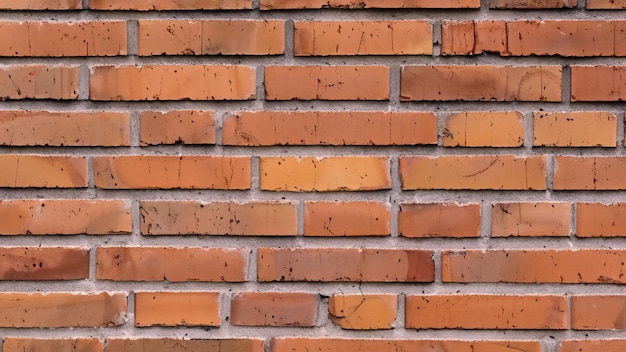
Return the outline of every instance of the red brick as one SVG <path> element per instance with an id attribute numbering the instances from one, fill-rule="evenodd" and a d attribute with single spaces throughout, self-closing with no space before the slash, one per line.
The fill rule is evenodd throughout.
<path id="1" fill-rule="evenodd" d="M 431 55 L 433 44 L 432 26 L 426 21 L 410 20 L 402 21 L 294 21 L 294 55 L 299 56 L 367 55 Z"/>
<path id="2" fill-rule="evenodd" d="M 3 340 L 3 352 L 28 352 L 32 351 L 43 352 L 59 352 L 64 351 L 87 352 L 102 352 L 103 345 L 102 341 L 96 338 L 80 338 L 50 339 L 30 338 L 8 337 Z"/>
<path id="3" fill-rule="evenodd" d="M 593 147 L 597 146 L 606 147 L 617 147 L 616 137 L 617 133 L 617 119 L 614 114 L 605 112 L 568 112 L 556 113 L 534 112 L 533 115 L 534 146 L 541 146 L 574 147 Z"/>
<path id="4" fill-rule="evenodd" d="M 581 296 L 577 295 L 571 297 L 571 313 L 572 329 L 579 330 L 626 330 L 626 318 L 623 313 L 626 303 L 626 296 L 621 296 L 615 295 L 609 296 L 605 295 L 601 296 Z"/>
<path id="5" fill-rule="evenodd" d="M 626 0 L 586 0 L 585 3 L 587 9 L 626 9 Z"/>
<path id="6" fill-rule="evenodd" d="M 352 9 L 377 8 L 423 8 L 442 9 L 447 8 L 470 9 L 468 8 L 477 9 L 480 7 L 480 0 L 384 0 L 291 0 L 260 0 L 260 6 L 261 10 L 287 9 L 310 9 L 329 8 Z"/>
<path id="7" fill-rule="evenodd" d="M 0 247 L 0 280 L 68 280 L 89 279 L 89 251 L 81 248 L 61 247 Z"/>
<path id="8" fill-rule="evenodd" d="M 454 203 L 433 203 L 431 204 L 401 204 L 398 216 L 398 229 L 400 236 L 412 238 L 439 237 L 480 237 L 480 232 L 481 212 L 479 203 L 462 204 Z"/>
<path id="9" fill-rule="evenodd" d="M 403 66 L 401 74 L 401 100 L 406 101 L 533 101 L 561 102 L 562 70 L 560 66 L 489 66 L 485 65 L 477 66 L 450 66 Z"/>
<path id="10" fill-rule="evenodd" d="M 577 0 L 490 0 L 490 8 L 495 9 L 543 9 L 566 8 L 575 8 L 577 4 Z"/>
<path id="11" fill-rule="evenodd" d="M 523 236 L 560 236 L 567 237 L 570 233 L 571 205 L 568 203 L 549 203 L 545 202 L 539 203 L 497 203 L 492 205 L 492 229 L 491 233 L 492 237 Z"/>
<path id="12" fill-rule="evenodd" d="M 0 0 L 0 9 L 13 10 L 69 10 L 82 9 L 82 0 L 32 0 L 28 1 L 18 0 Z"/>
<path id="13" fill-rule="evenodd" d="M 57 66 L 35 65 L 14 65 L 12 66 L 5 66 L 0 68 L 0 100 L 44 99 L 65 100 L 75 100 L 78 96 L 78 66 Z"/>
<path id="14" fill-rule="evenodd" d="M 388 100 L 390 87 L 390 68 L 383 66 L 266 66 L 265 71 L 265 99 L 271 100 Z"/>
<path id="15" fill-rule="evenodd" d="M 149 11 L 155 10 L 159 11 L 164 10 L 240 10 L 252 8 L 252 0 L 231 0 L 227 1 L 219 0 L 187 0 L 182 2 L 178 0 L 137 0 L 130 2 L 123 0 L 89 0 L 89 9 L 94 10 L 126 10 Z"/>
<path id="16" fill-rule="evenodd" d="M 626 250 L 586 249 L 584 250 L 517 250 L 459 251 L 444 251 L 442 255 L 442 282 L 497 282 L 530 283 L 626 283 L 625 271 L 622 264 L 626 259 Z"/>
<path id="17" fill-rule="evenodd" d="M 593 203 L 577 203 L 576 208 L 576 237 L 619 237 L 626 236 L 626 203 L 607 204 Z"/>
<path id="18" fill-rule="evenodd" d="M 38 155 L 10 154 L 0 155 L 0 170 L 4 170 L 0 175 L 0 187 L 23 188 L 80 188 L 87 187 L 88 183 L 87 178 L 87 161 L 86 157 L 81 157 Z"/>
<path id="19" fill-rule="evenodd" d="M 385 203 L 369 202 L 306 202 L 304 213 L 304 236 L 388 236 L 392 233 L 390 229 L 391 213 L 389 208 Z"/>
<path id="20" fill-rule="evenodd" d="M 241 282 L 245 280 L 249 252 L 245 249 L 185 247 L 181 248 L 171 247 L 99 247 L 96 252 L 96 279 L 101 280 L 124 281 L 164 281 L 177 282 L 192 281 L 215 282 Z"/>
<path id="21" fill-rule="evenodd" d="M 220 303 L 219 298 L 219 294 L 214 292 L 135 292 L 135 327 L 160 326 L 219 326 L 221 321 L 219 309 Z"/>
<path id="22" fill-rule="evenodd" d="M 522 113 L 517 112 L 464 112 L 460 113 L 454 113 L 447 117 L 443 132 L 442 145 L 452 147 L 456 146 L 467 147 L 519 147 L 523 146 L 524 140 L 524 125 Z"/>
<path id="23" fill-rule="evenodd" d="M 297 235 L 298 219 L 295 205 L 289 203 L 267 202 L 251 202 L 242 204 L 221 202 L 208 203 L 193 201 L 142 201 L 140 205 L 141 219 L 141 233 L 145 235 L 166 235 L 171 234 L 216 235 L 291 236 Z"/>
<path id="24" fill-rule="evenodd" d="M 329 191 L 360 191 L 389 189 L 391 185 L 389 162 L 387 157 L 367 157 L 361 156 L 349 157 L 327 157 L 323 158 L 307 157 L 261 157 L 260 166 L 260 190 L 301 192 L 314 191 L 322 192 Z"/>
<path id="25" fill-rule="evenodd" d="M 231 115 L 223 121 L 223 145 L 259 146 L 284 145 L 404 145 L 437 144 L 437 118 L 434 113 L 426 112 L 367 112 L 351 111 L 347 112 L 339 111 L 266 111 L 250 112 L 246 111 Z"/>
<path id="26" fill-rule="evenodd" d="M 335 294 L 330 297 L 329 302 L 329 317 L 334 324 L 339 325 L 342 329 L 357 330 L 391 329 L 395 321 L 397 312 L 397 296 L 392 294 L 367 295 L 361 294 L 343 294 L 339 295 Z"/>
<path id="27" fill-rule="evenodd" d="M 442 21 L 442 38 L 441 55 L 470 55 L 481 54 L 484 52 L 494 52 L 503 55 L 510 55 L 508 48 L 507 22 L 495 20 L 486 20 L 482 21 Z"/>
<path id="28" fill-rule="evenodd" d="M 205 352 L 209 351 L 230 352 L 264 352 L 264 339 L 252 339 L 248 338 L 230 339 L 184 339 L 162 338 L 127 339 L 119 338 L 108 338 L 105 352 L 134 352 L 157 351 L 180 352 Z"/>
<path id="29" fill-rule="evenodd" d="M 626 189 L 626 180 L 623 176 L 626 171 L 626 157 L 595 157 L 555 156 L 554 175 L 553 189 L 558 190 L 621 190 Z"/>
<path id="30" fill-rule="evenodd" d="M 0 200 L 0 218 L 9 219 L 0 223 L 0 235 L 44 235 L 113 234 L 130 234 L 132 230 L 131 205 L 129 201 L 117 200 L 54 199 L 33 200 L 29 199 L 18 199 L 8 200 Z"/>
<path id="31" fill-rule="evenodd" d="M 215 123 L 212 111 L 203 111 L 185 110 L 183 111 L 170 111 L 166 112 L 148 111 L 142 112 L 140 116 L 140 141 L 143 146 L 165 144 L 216 144 L 216 138 Z"/>
<path id="32" fill-rule="evenodd" d="M 256 76 L 254 68 L 245 66 L 225 66 L 199 65 L 193 66 L 146 65 L 142 66 L 95 66 L 91 68 L 90 83 L 90 99 L 99 101 L 184 100 L 245 100 L 254 99 L 256 94 Z"/>
<path id="33" fill-rule="evenodd" d="M 317 295 L 308 293 L 286 292 L 244 292 L 236 295 L 231 302 L 230 324 L 237 326 L 288 326 L 311 327 L 316 325 L 318 300 Z"/>
<path id="34" fill-rule="evenodd" d="M 0 293 L 0 327 L 25 328 L 97 327 L 118 326 L 122 324 L 127 312 L 127 294 L 116 293 Z"/>
<path id="35" fill-rule="evenodd" d="M 331 282 L 336 281 L 353 282 L 432 282 L 434 278 L 434 272 L 433 251 L 419 250 L 356 248 L 258 248 L 258 282 L 277 281 L 312 281 Z"/>
<path id="36" fill-rule="evenodd" d="M 285 22 L 281 20 L 232 20 L 139 20 L 139 56 L 162 55 L 279 55 L 284 53 Z"/>
<path id="37" fill-rule="evenodd" d="M 249 189 L 251 180 L 251 159 L 247 157 L 205 156 L 190 156 L 131 155 L 127 156 L 99 156 L 94 158 L 94 181 L 96 187 L 109 189 Z"/>
<path id="38" fill-rule="evenodd" d="M 482 190 L 488 189 L 497 190 L 541 190 L 546 189 L 546 161 L 544 156 L 519 157 L 511 155 L 474 155 L 468 156 L 461 155 L 457 156 L 443 156 L 433 157 L 427 156 L 401 157 L 399 166 L 403 190 L 426 189 L 459 189 Z"/>
<path id="39" fill-rule="evenodd" d="M 562 340 L 560 344 L 558 352 L 589 352 L 612 351 L 618 351 L 623 350 L 626 346 L 626 340 L 621 339 L 611 339 L 609 340 Z"/>
<path id="40" fill-rule="evenodd" d="M 573 65 L 571 68 L 571 102 L 620 101 L 626 100 L 626 66 L 585 66 Z"/>

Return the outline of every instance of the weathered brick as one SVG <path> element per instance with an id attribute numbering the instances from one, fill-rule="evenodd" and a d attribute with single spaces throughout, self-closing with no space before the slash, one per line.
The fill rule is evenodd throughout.
<path id="1" fill-rule="evenodd" d="M 228 145 L 255 146 L 288 145 L 404 145 L 437 144 L 437 118 L 435 114 L 430 112 L 367 112 L 351 111 L 347 112 L 339 111 L 262 111 L 254 112 L 246 111 L 231 115 L 223 121 L 223 144 Z"/>
<path id="2" fill-rule="evenodd" d="M 238 326 L 288 326 L 311 327 L 316 324 L 318 302 L 317 295 L 309 293 L 287 292 L 244 292 L 236 295 L 231 302 L 230 324 Z"/>
<path id="3" fill-rule="evenodd" d="M 391 185 L 388 157 L 353 156 L 355 157 L 326 157 L 322 158 L 308 157 L 261 157 L 260 164 L 260 190 L 301 192 L 314 191 L 322 192 L 327 191 L 359 191 L 389 189 Z"/>
<path id="4" fill-rule="evenodd" d="M 329 299 L 329 317 L 334 324 L 339 325 L 342 329 L 359 330 L 390 329 L 392 328 L 396 318 L 397 308 L 397 296 L 393 294 L 381 294 L 377 295 L 357 294 L 352 295 L 348 294 L 334 294 Z"/>
<path id="5" fill-rule="evenodd" d="M 481 215 L 480 204 L 476 203 L 463 204 L 451 203 L 410 204 L 406 203 L 400 205 L 400 210 L 398 216 L 398 231 L 400 236 L 412 238 L 439 237 L 480 237 L 480 229 Z"/>
<path id="6" fill-rule="evenodd" d="M 619 237 L 626 236 L 626 203 L 607 204 L 593 203 L 576 203 L 576 237 Z"/>
<path id="7" fill-rule="evenodd" d="M 260 0 L 260 6 L 261 10 L 289 9 L 310 9 L 329 8 L 352 9 L 377 8 L 431 8 L 436 9 L 441 8 L 476 9 L 480 7 L 480 0 L 287 0 Z"/>
<path id="8" fill-rule="evenodd" d="M 0 247 L 0 280 L 72 280 L 85 279 L 89 278 L 89 251 L 85 249 L 69 247 Z"/>
<path id="9" fill-rule="evenodd" d="M 522 114 L 518 112 L 463 112 L 459 113 L 454 113 L 447 117 L 445 127 L 442 133 L 442 145 L 450 147 L 458 146 L 465 147 L 521 147 L 524 142 L 524 123 Z"/>
<path id="10" fill-rule="evenodd" d="M 45 155 L 4 154 L 0 156 L 0 187 L 21 188 L 80 188 L 87 187 L 88 183 L 87 176 L 87 158 L 82 156 L 76 157 L 69 156 Z"/>
<path id="11" fill-rule="evenodd" d="M 541 146 L 574 147 L 592 147 L 596 146 L 607 147 L 617 147 L 617 119 L 614 114 L 605 112 L 562 112 L 558 113 L 534 112 L 533 115 L 534 146 Z"/>
<path id="12" fill-rule="evenodd" d="M 94 181 L 96 187 L 108 189 L 244 189 L 249 189 L 251 180 L 251 159 L 247 157 L 205 156 L 189 156 L 129 155 L 131 156 L 99 156 L 94 158 Z"/>
<path id="13" fill-rule="evenodd" d="M 566 8 L 575 8 L 577 4 L 577 0 L 490 0 L 490 8 L 495 9 L 543 9 Z"/>
<path id="14" fill-rule="evenodd" d="M 117 338 L 108 338 L 105 352 L 133 352 L 156 351 L 183 352 L 204 352 L 208 351 L 231 352 L 264 352 L 264 339 L 251 339 L 247 338 L 231 339 L 184 339 L 162 338 L 127 339 Z"/>
<path id="15" fill-rule="evenodd" d="M 21 0 L 0 0 L 0 9 L 7 10 L 73 10 L 82 8 L 82 0 L 31 0 L 27 1 Z"/>
<path id="16" fill-rule="evenodd" d="M 626 100 L 626 66 L 591 66 L 573 65 L 571 68 L 571 102 L 616 101 L 621 101 Z"/>
<path id="17" fill-rule="evenodd" d="M 219 299 L 219 294 L 214 292 L 135 292 L 135 327 L 160 326 L 219 326 L 221 322 L 219 308 L 220 304 Z"/>
<path id="18" fill-rule="evenodd" d="M 626 340 L 622 339 L 591 340 L 587 339 L 585 340 L 562 340 L 559 346 L 558 352 L 588 352 L 611 351 L 619 351 L 626 348 Z M 591 0 L 587 0 L 588 2 Z"/>
<path id="19" fill-rule="evenodd" d="M 178 0 L 137 0 L 130 2 L 123 0 L 89 0 L 89 9 L 94 10 L 130 10 L 145 11 L 180 10 L 240 10 L 252 8 L 252 0 L 231 0 L 227 1 L 219 0 L 188 0 L 182 2 Z"/>
<path id="20" fill-rule="evenodd" d="M 497 203 L 492 205 L 492 229 L 491 233 L 492 237 L 523 236 L 560 236 L 567 237 L 570 233 L 571 205 L 568 203 L 557 203 L 553 202 L 529 203 Z"/>
<path id="21" fill-rule="evenodd" d="M 185 110 L 181 111 L 170 111 L 166 112 L 150 111 L 145 111 L 140 114 L 140 141 L 143 146 L 165 144 L 216 144 L 216 136 L 214 116 L 212 111 L 204 111 Z"/>
<path id="22" fill-rule="evenodd" d="M 626 189 L 626 180 L 623 176 L 626 171 L 626 157 L 601 157 L 591 156 L 587 157 L 565 156 L 555 156 L 554 175 L 553 189 L 558 190 L 621 190 Z"/>
<path id="23" fill-rule="evenodd" d="M 594 295 L 575 295 L 571 297 L 571 320 L 572 329 L 577 330 L 626 330 L 626 320 L 622 311 L 626 305 L 626 296 L 620 295 L 604 295 L 600 296 Z"/>
<path id="24" fill-rule="evenodd" d="M 96 278 L 100 280 L 123 281 L 164 281 L 177 282 L 192 281 L 215 282 L 244 282 L 246 273 L 249 252 L 245 249 L 184 247 L 99 247 L 96 251 Z"/>
<path id="25" fill-rule="evenodd" d="M 434 278 L 434 270 L 433 251 L 419 250 L 355 248 L 258 248 L 258 281 L 262 282 L 273 281 L 314 281 L 329 282 L 336 281 L 349 282 L 353 281 L 364 282 L 432 282 Z"/>
<path id="26" fill-rule="evenodd" d="M 385 203 L 369 202 L 306 202 L 304 212 L 304 236 L 388 236 L 392 233 L 390 227 L 391 213 L 389 208 Z"/>
<path id="27" fill-rule="evenodd" d="M 585 3 L 587 9 L 626 9 L 626 0 L 586 0 Z"/>
<path id="28" fill-rule="evenodd" d="M 47 339 L 38 338 L 16 337 L 6 337 L 3 342 L 3 352 L 28 352 L 32 351 L 43 352 L 58 352 L 65 351 L 88 352 L 102 352 L 103 345 L 102 341 L 96 338 L 69 338 Z"/>
<path id="29" fill-rule="evenodd" d="M 14 65 L 8 66 L 0 67 L 0 100 L 44 99 L 65 100 L 75 100 L 78 96 L 78 66 L 69 66 L 27 65 Z"/>

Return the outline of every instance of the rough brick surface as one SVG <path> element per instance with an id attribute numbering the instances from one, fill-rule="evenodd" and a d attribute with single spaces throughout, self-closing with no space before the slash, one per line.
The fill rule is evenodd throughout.
<path id="1" fill-rule="evenodd" d="M 140 118 L 140 141 L 142 145 L 179 144 L 215 144 L 216 140 L 215 121 L 212 111 L 188 111 L 169 111 L 164 113 L 155 111 L 146 111 L 141 113 Z"/>
<path id="2" fill-rule="evenodd" d="M 389 207 L 383 203 L 365 202 L 307 202 L 305 205 L 304 222 L 304 236 L 387 236 L 391 234 L 390 224 L 391 220 L 391 213 Z"/>
<path id="3" fill-rule="evenodd" d="M 496 237 L 519 236 L 569 236 L 570 232 L 571 209 L 571 205 L 567 203 L 500 203 L 492 205 L 492 227 L 491 236 Z"/>
<path id="4" fill-rule="evenodd" d="M 219 294 L 214 292 L 135 292 L 135 326 L 139 327 L 156 326 L 219 326 L 221 321 L 219 313 Z"/>
<path id="5" fill-rule="evenodd" d="M 292 292 L 287 293 L 271 292 L 246 292 L 236 295 L 231 302 L 231 311 L 230 318 L 231 324 L 238 326 L 291 326 L 308 327 L 315 326 L 317 317 L 318 301 L 317 296 L 312 294 Z"/>
<path id="6" fill-rule="evenodd" d="M 0 280 L 70 280 L 87 279 L 89 276 L 89 251 L 77 248 L 57 247 L 26 247 L 22 248 L 18 247 L 0 247 Z"/>
<path id="7" fill-rule="evenodd" d="M 611 204 L 589 203 L 578 203 L 576 206 L 576 237 L 617 237 L 626 236 L 626 204 L 622 203 Z"/>
<path id="8" fill-rule="evenodd" d="M 596 146 L 607 147 L 616 147 L 617 143 L 616 139 L 617 123 L 617 119 L 615 115 L 610 113 L 596 112 L 545 113 L 535 112 L 533 121 L 534 139 L 533 145 L 537 146 L 580 147 L 592 147 Z"/>
<path id="9" fill-rule="evenodd" d="M 398 216 L 398 230 L 400 235 L 406 237 L 420 238 L 427 237 L 480 237 L 480 224 L 481 212 L 479 204 L 464 204 L 450 203 L 438 204 L 401 204 Z"/>
<path id="10" fill-rule="evenodd" d="M 519 147 L 523 145 L 524 141 L 524 127 L 523 116 L 518 112 L 468 112 L 464 113 L 455 113 L 448 116 L 445 127 L 442 133 L 443 137 L 443 146 L 456 147 Z"/>
<path id="11" fill-rule="evenodd" d="M 359 330 L 391 329 L 396 318 L 397 306 L 397 295 L 354 295 L 344 294 L 331 296 L 329 302 L 329 316 L 332 322 L 344 329 Z"/>
<path id="12" fill-rule="evenodd" d="M 69 100 L 77 99 L 78 95 L 78 67 L 72 66 L 19 65 L 0 67 L 0 100 L 42 99 Z"/>

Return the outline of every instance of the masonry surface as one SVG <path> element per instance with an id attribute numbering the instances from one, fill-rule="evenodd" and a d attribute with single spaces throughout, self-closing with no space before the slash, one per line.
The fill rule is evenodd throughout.
<path id="1" fill-rule="evenodd" d="M 58 352 L 210 351 L 231 352 L 455 351 L 468 352 L 593 352 L 626 350 L 626 155 L 624 147 L 624 101 L 626 97 L 626 0 L 617 0 L 0 0 L 0 350 Z"/>

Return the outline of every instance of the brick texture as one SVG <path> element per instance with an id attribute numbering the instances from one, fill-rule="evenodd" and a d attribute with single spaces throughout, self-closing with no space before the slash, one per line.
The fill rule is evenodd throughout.
<path id="1" fill-rule="evenodd" d="M 397 296 L 389 294 L 385 295 L 354 295 L 345 294 L 331 296 L 329 302 L 329 316 L 332 322 L 344 329 L 359 330 L 391 329 L 396 318 L 397 306 Z"/>
<path id="2" fill-rule="evenodd" d="M 231 324 L 239 326 L 291 326 L 308 327 L 315 326 L 316 322 L 318 303 L 317 297 L 313 294 L 292 292 L 287 293 L 269 292 L 245 292 L 239 294 L 232 299 L 231 304 Z"/>
<path id="3" fill-rule="evenodd" d="M 135 326 L 139 327 L 156 326 L 220 326 L 219 303 L 219 294 L 212 292 L 135 292 Z"/>

